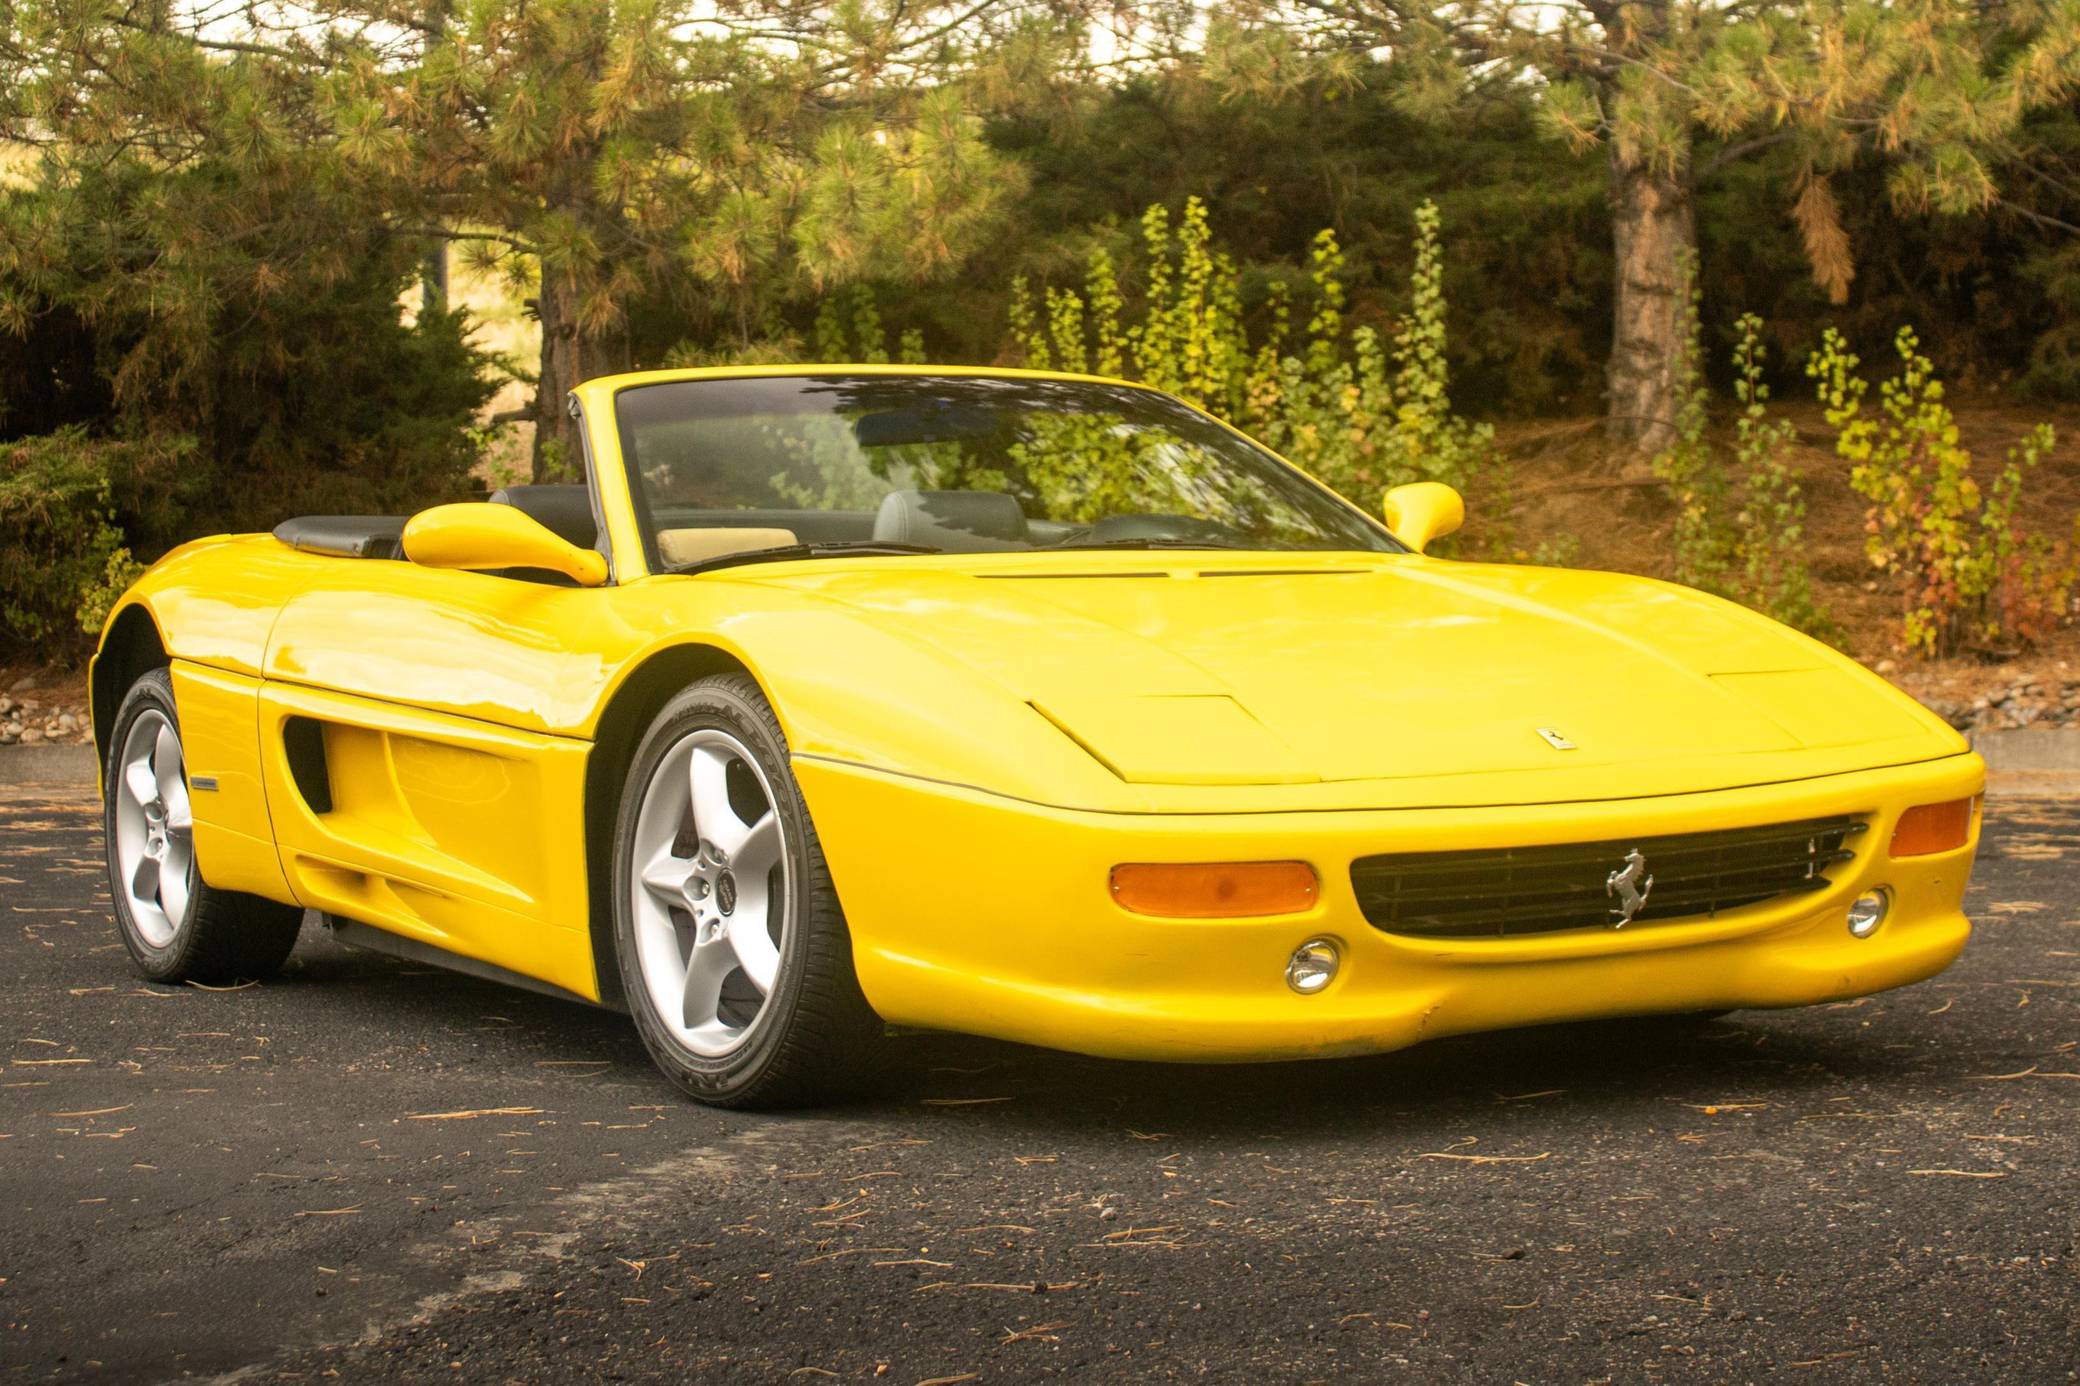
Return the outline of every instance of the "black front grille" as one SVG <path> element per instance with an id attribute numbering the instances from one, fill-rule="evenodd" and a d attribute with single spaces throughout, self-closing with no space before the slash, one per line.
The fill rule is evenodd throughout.
<path id="1" fill-rule="evenodd" d="M 1828 887 L 1827 870 L 1855 856 L 1848 843 L 1868 825 L 1856 817 L 1832 817 L 1733 830 L 1545 846 L 1368 856 L 1352 863 L 1351 879 L 1361 911 L 1373 926 L 1387 933 L 1434 938 L 1504 937 L 1611 926 L 1619 917 L 1608 880 L 1637 851 L 1654 883 L 1631 922 L 1709 917 L 1723 911 Z"/>

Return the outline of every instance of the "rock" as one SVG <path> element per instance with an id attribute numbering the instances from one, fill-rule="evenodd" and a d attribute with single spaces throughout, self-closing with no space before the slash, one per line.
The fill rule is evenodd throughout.
<path id="1" fill-rule="evenodd" d="M 1895 673 L 1898 667 L 1896 661 L 1888 658 L 1878 660 L 1875 666 L 1875 672 L 1881 675 L 1889 676 Z"/>
<path id="2" fill-rule="evenodd" d="M 20 692 L 35 685 L 35 679 L 33 675 L 25 675 L 10 684 L 7 691 L 11 693 Z"/>
<path id="3" fill-rule="evenodd" d="M 22 730 L 19 736 L 19 743 L 25 745 L 31 745 L 40 743 L 46 738 L 41 728 L 29 727 Z"/>

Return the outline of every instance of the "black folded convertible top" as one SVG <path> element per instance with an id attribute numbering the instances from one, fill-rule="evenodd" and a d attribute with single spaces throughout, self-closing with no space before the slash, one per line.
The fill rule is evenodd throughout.
<path id="1" fill-rule="evenodd" d="M 271 531 L 276 539 L 300 551 L 355 558 L 401 559 L 403 555 L 401 540 L 407 517 L 398 516 L 305 516 L 284 520 Z"/>

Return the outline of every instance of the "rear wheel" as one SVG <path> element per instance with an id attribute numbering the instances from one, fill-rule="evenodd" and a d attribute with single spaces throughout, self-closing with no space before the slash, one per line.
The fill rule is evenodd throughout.
<path id="1" fill-rule="evenodd" d="M 104 828 L 112 902 L 126 947 L 142 974 L 153 981 L 216 984 L 270 977 L 289 955 L 298 934 L 302 910 L 254 896 L 211 888 L 199 875 L 194 851 L 192 811 L 178 719 L 168 673 L 162 669 L 146 673 L 133 685 L 116 713 L 104 772 Z"/>
<path id="2" fill-rule="evenodd" d="M 718 676 L 695 683 L 658 713 L 630 768 L 617 821 L 613 891 L 617 958 L 638 1029 L 657 1066 L 695 1099 L 722 1106 L 786 1106 L 825 1100 L 857 1090 L 876 1068 L 884 1029 L 866 1004 L 854 975 L 849 934 L 814 829 L 791 773 L 783 731 L 754 683 L 744 676 Z"/>

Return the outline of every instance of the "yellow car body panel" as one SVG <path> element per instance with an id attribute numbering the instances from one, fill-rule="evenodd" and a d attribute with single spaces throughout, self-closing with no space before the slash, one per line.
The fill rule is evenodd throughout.
<path id="1" fill-rule="evenodd" d="M 1628 1014 L 1803 1005 L 1881 990 L 1930 977 L 1955 959 L 1970 931 L 1960 907 L 1976 844 L 1940 855 L 1893 862 L 1884 848 L 1901 807 L 1974 795 L 1984 780 L 1975 756 L 1727 793 L 1598 804 L 1463 810 L 1128 816 L 1048 810 L 962 789 L 803 759 L 797 765 L 847 907 L 862 988 L 891 1023 L 965 1031 L 1112 1057 L 1208 1061 L 1322 1056 L 1386 1050 L 1455 1032 Z M 1809 818 L 1836 813 L 1871 814 L 1855 860 L 1826 891 L 1729 912 L 1714 920 L 1497 939 L 1435 940 L 1387 935 L 1365 922 L 1343 865 L 1368 853 L 1611 839 Z M 1120 910 L 1103 889 L 1110 866 L 1123 861 L 1229 861 L 1308 859 L 1320 867 L 1323 890 L 1309 912 L 1255 919 L 1157 919 Z M 1325 991 L 1301 996 L 1286 985 L 1282 970 L 1297 944 L 1325 935 L 1339 943 L 1345 962 Z M 1873 938 L 1858 941 L 1843 926 L 1848 902 L 1880 884 L 1892 891 L 1892 915 Z M 920 858 L 918 843 L 956 842 L 957 849 Z"/>
<path id="2" fill-rule="evenodd" d="M 1411 553 L 1174 551 L 834 557 L 681 574 L 649 572 L 613 425 L 612 394 L 650 381 L 774 374 L 751 369 L 609 377 L 578 389 L 610 576 L 602 587 L 558 586 L 492 573 L 300 552 L 266 534 L 199 540 L 156 563 L 117 608 L 146 612 L 172 667 L 191 773 L 217 785 L 193 796 L 198 864 L 209 883 L 320 909 L 587 999 L 602 998 L 601 889 L 588 875 L 587 769 L 609 709 L 649 660 L 695 645 L 750 671 L 776 710 L 847 915 L 864 995 L 888 1021 L 1140 1058 L 1241 1059 L 1380 1050 L 1455 1031 L 1609 1014 L 1800 1004 L 1897 986 L 1938 972 L 1965 942 L 1961 900 L 1976 841 L 1939 855 L 1892 862 L 1885 843 L 1904 809 L 1979 794 L 1984 768 L 1952 729 L 1854 662 L 1737 606 L 1663 583 L 1595 572 L 1448 562 Z M 1350 863 L 1373 853 L 1602 841 L 1778 823 L 1832 813 L 1868 818 L 1853 860 L 1824 891 L 1697 920 L 1524 938 L 1442 942 L 1389 935 L 1366 924 L 1351 889 Z M 1240 920 L 1163 920 L 1125 913 L 1107 891 L 1115 864 L 1290 859 L 1313 863 L 1324 887 L 1307 914 Z M 1322 994 L 1297 995 L 1281 975 L 1295 945 L 1326 934 L 1345 948 L 1345 967 Z M 1853 940 L 1841 923 L 1849 900 L 1881 884 L 1893 893 L 1892 916 L 1873 939 Z M 297 760 L 315 744 L 327 784 Z"/>

